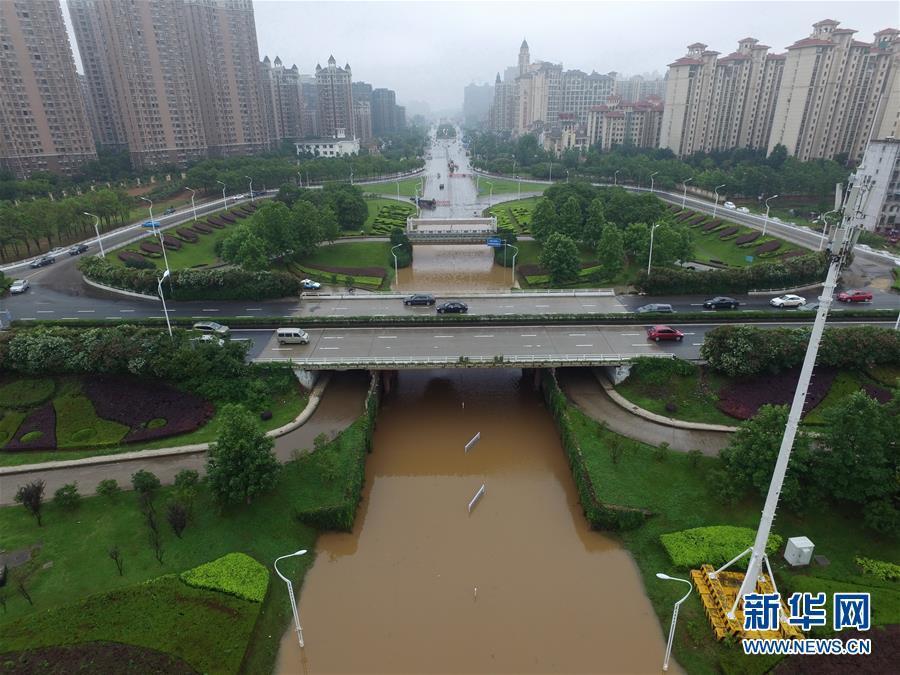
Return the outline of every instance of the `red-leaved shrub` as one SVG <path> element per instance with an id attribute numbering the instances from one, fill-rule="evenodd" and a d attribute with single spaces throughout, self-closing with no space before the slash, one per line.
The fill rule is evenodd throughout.
<path id="1" fill-rule="evenodd" d="M 6 445 L 4 449 L 10 451 L 43 450 L 53 449 L 57 448 L 56 437 L 56 413 L 51 401 L 32 411 L 22 423 L 14 436 Z M 34 431 L 41 432 L 39 437 L 26 442 L 22 441 L 22 437 Z"/>
<path id="2" fill-rule="evenodd" d="M 763 405 L 789 405 L 792 401 L 799 377 L 800 369 L 791 369 L 775 375 L 768 374 L 763 377 L 734 382 L 722 388 L 718 393 L 717 407 L 726 414 L 740 420 L 752 418 Z M 808 412 L 822 401 L 830 389 L 837 373 L 837 369 L 816 367 L 812 378 L 804 407 L 804 414 Z"/>

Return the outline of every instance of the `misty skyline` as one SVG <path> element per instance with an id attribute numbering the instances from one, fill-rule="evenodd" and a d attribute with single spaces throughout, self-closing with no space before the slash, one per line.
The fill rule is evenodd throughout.
<path id="1" fill-rule="evenodd" d="M 435 110 L 461 108 L 464 88 L 469 83 L 493 83 L 496 74 L 515 64 L 521 39 L 528 40 L 532 59 L 562 63 L 565 68 L 605 73 L 615 71 L 626 76 L 654 72 L 665 74 L 668 63 L 684 55 L 688 44 L 699 41 L 724 54 L 734 51 L 740 38 L 755 37 L 778 53 L 810 33 L 813 22 L 828 18 L 842 22 L 840 26 L 857 30 L 856 40 L 871 41 L 874 31 L 898 25 L 897 2 L 561 2 L 311 2 L 296 0 L 253 0 L 260 58 L 280 56 L 287 66 L 296 63 L 301 73 L 313 74 L 317 63 L 324 64 L 332 54 L 340 65 L 350 63 L 354 80 L 396 90 L 398 104 L 424 100 Z"/>

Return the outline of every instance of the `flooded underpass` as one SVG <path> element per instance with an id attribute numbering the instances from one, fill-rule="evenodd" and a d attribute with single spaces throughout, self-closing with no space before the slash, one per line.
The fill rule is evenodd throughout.
<path id="1" fill-rule="evenodd" d="M 452 245 L 436 244 L 434 245 L 415 245 L 412 266 L 399 270 L 398 285 L 394 286 L 403 292 L 422 291 L 444 291 L 448 290 L 471 291 L 508 290 L 512 285 L 511 269 L 494 263 L 493 250 L 485 245 L 466 244 Z"/>
<path id="2" fill-rule="evenodd" d="M 318 539 L 316 563 L 306 577 L 299 603 L 306 645 L 302 656 L 292 629 L 283 637 L 277 672 L 284 673 L 646 673 L 659 671 L 665 646 L 661 628 L 646 597 L 634 562 L 615 540 L 588 529 L 553 422 L 529 379 L 517 370 L 401 371 L 395 389 L 384 399 L 367 468 L 366 486 L 353 534 L 325 534 Z M 483 483 L 486 493 L 469 514 L 466 506 Z M 479 431 L 482 439 L 466 454 L 463 446 Z"/>

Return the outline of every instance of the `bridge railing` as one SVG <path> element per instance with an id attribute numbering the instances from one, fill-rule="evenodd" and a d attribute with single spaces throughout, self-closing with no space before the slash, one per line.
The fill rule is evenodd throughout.
<path id="1" fill-rule="evenodd" d="M 674 359 L 676 354 L 667 352 L 652 352 L 648 353 L 613 354 L 565 354 L 490 356 L 450 356 L 446 357 L 432 356 L 410 357 L 259 357 L 252 360 L 259 363 L 289 363 L 297 366 L 311 368 L 361 368 L 366 367 L 387 368 L 407 368 L 413 366 L 475 367 L 479 366 L 494 367 L 541 367 L 558 364 L 567 365 L 595 365 L 603 363 L 623 363 L 639 357 Z"/>

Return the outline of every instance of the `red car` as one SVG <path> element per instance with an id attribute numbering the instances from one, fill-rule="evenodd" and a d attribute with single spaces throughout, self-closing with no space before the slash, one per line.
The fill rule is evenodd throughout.
<path id="1" fill-rule="evenodd" d="M 860 290 L 849 290 L 847 291 L 843 291 L 838 294 L 837 299 L 842 302 L 872 302 L 873 296 L 871 292 Z"/>
<path id="2" fill-rule="evenodd" d="M 666 325 L 655 325 L 657 326 L 652 326 L 647 329 L 647 339 L 657 342 L 662 341 L 682 341 L 684 334 L 678 330 Z"/>

